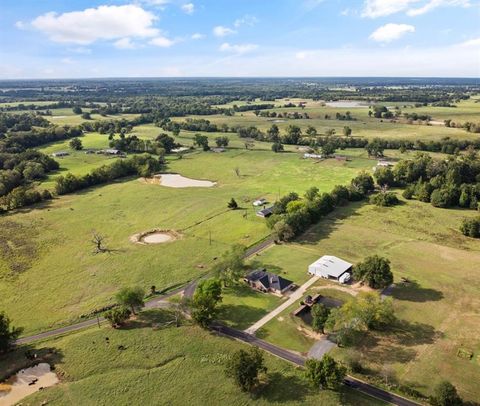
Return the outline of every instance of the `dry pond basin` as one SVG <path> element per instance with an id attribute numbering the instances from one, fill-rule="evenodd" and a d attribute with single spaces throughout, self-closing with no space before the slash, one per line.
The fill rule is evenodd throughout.
<path id="1" fill-rule="evenodd" d="M 216 183 L 208 180 L 200 180 L 188 178 L 183 176 L 179 174 L 159 174 L 149 179 L 143 178 L 143 181 L 147 183 L 160 184 L 158 185 L 174 188 L 200 187 L 204 188 L 207 187 L 212 187 L 216 185 Z"/>
<path id="2" fill-rule="evenodd" d="M 47 363 L 39 363 L 38 365 L 20 370 L 17 373 L 0 384 L 0 406 L 9 406 L 17 404 L 22 399 L 38 391 L 42 388 L 53 386 L 59 382 L 57 375 L 51 371 L 51 366 Z"/>
<path id="3" fill-rule="evenodd" d="M 177 231 L 171 230 L 154 229 L 149 231 L 144 232 L 135 234 L 130 237 L 130 241 L 134 243 L 146 245 L 155 244 L 159 244 L 174 241 L 180 238 L 181 236 Z"/>

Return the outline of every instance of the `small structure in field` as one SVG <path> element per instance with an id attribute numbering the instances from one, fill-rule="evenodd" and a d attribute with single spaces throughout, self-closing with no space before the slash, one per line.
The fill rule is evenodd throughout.
<path id="1" fill-rule="evenodd" d="M 321 154 L 309 153 L 304 153 L 303 158 L 306 159 L 322 159 L 322 155 Z"/>
<path id="2" fill-rule="evenodd" d="M 265 205 L 267 202 L 268 201 L 264 198 L 259 198 L 261 199 L 258 199 L 253 202 L 253 206 L 257 207 Z"/>
<path id="3" fill-rule="evenodd" d="M 190 150 L 190 148 L 186 147 L 178 147 L 171 150 L 172 153 L 179 153 L 184 152 Z"/>
<path id="4" fill-rule="evenodd" d="M 389 161 L 383 160 L 379 160 L 376 166 L 372 168 L 374 172 L 375 171 L 379 168 L 387 168 L 395 166 L 393 165 L 395 164 Z"/>
<path id="5" fill-rule="evenodd" d="M 308 272 L 309 274 L 321 277 L 327 279 L 335 280 L 341 283 L 345 283 L 349 281 L 351 277 L 351 272 L 353 265 L 335 256 L 325 255 L 313 263 L 308 267 Z"/>
<path id="6" fill-rule="evenodd" d="M 277 294 L 281 294 L 292 287 L 293 282 L 273 273 L 267 272 L 265 268 L 251 271 L 250 273 L 245 276 L 244 281 L 251 287 L 255 289 L 265 293 L 269 292 Z"/>
<path id="7" fill-rule="evenodd" d="M 68 152 L 64 151 L 60 151 L 58 152 L 57 152 L 50 154 L 54 157 L 60 157 L 69 156 L 70 154 Z"/>
<path id="8" fill-rule="evenodd" d="M 222 153 L 226 151 L 226 149 L 222 147 L 213 147 L 215 148 L 211 148 L 210 150 L 215 153 Z"/>
<path id="9" fill-rule="evenodd" d="M 256 215 L 263 218 L 266 218 L 272 215 L 273 213 L 273 207 L 269 207 L 267 208 L 263 208 L 263 209 L 256 212 Z"/>
<path id="10" fill-rule="evenodd" d="M 87 154 L 95 154 L 95 152 L 96 151 L 92 150 L 88 149 L 90 150 L 85 150 L 84 153 Z"/>

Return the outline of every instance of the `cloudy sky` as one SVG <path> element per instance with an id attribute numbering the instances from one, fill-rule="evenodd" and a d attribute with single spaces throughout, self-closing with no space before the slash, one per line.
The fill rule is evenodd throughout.
<path id="1" fill-rule="evenodd" d="M 98 77 L 157 76 L 423 76 L 480 77 L 480 0 L 98 0 L 0 0 L 0 79 Z"/>

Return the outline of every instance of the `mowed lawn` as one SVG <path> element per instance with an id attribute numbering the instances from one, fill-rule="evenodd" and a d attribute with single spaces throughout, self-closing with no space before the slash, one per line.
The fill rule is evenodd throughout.
<path id="1" fill-rule="evenodd" d="M 390 259 L 397 288 L 392 291 L 396 313 L 401 322 L 401 329 L 395 333 L 370 335 L 352 351 L 361 353 L 363 364 L 374 372 L 380 372 L 385 365 L 392 368 L 398 381 L 411 384 L 428 396 L 435 383 L 443 379 L 449 379 L 457 387 L 466 400 L 479 400 L 480 390 L 477 384 L 480 378 L 480 241 L 464 237 L 458 230 L 462 218 L 477 216 L 476 212 L 468 210 L 448 210 L 435 208 L 428 204 L 415 201 L 404 201 L 402 205 L 392 208 L 379 208 L 373 205 L 357 203 L 339 210 L 321 222 L 310 232 L 295 243 L 271 247 L 256 258 L 284 274 L 303 280 L 308 264 L 325 254 L 335 255 L 354 264 L 369 255 L 378 254 Z M 300 351 L 307 349 L 301 345 L 302 336 L 297 340 L 272 332 L 272 327 L 281 328 L 282 323 L 274 319 L 272 326 L 267 325 L 264 336 L 268 341 L 270 333 L 273 342 L 290 344 Z M 335 348 L 332 355 L 343 358 L 352 350 Z M 471 360 L 458 357 L 457 353 L 460 348 L 473 354 Z M 413 282 L 407 285 L 401 283 L 402 276 Z M 285 327 L 283 335 L 291 334 Z"/>
<path id="2" fill-rule="evenodd" d="M 46 401 L 50 405 L 83 405 L 104 404 L 127 405 L 137 404 L 150 405 L 158 404 L 219 405 L 318 405 L 333 406 L 338 404 L 356 406 L 384 405 L 384 403 L 344 387 L 337 393 L 326 390 L 321 391 L 311 387 L 305 379 L 303 371 L 284 361 L 265 353 L 265 362 L 269 372 L 262 379 L 262 390 L 258 396 L 252 397 L 240 390 L 231 378 L 225 376 L 226 362 L 236 350 L 250 348 L 232 339 L 217 336 L 188 324 L 181 327 L 152 328 L 152 323 L 163 323 L 169 319 L 163 310 L 153 310 L 141 314 L 135 322 L 120 330 L 114 330 L 107 326 L 97 327 L 56 339 L 42 342 L 35 346 L 35 352 L 42 354 L 52 349 L 56 352 L 51 357 L 56 371 L 61 377 L 61 382 L 53 387 L 45 389 L 22 400 L 22 405 L 39 405 Z M 1 371 L 13 370 L 21 366 L 25 348 L 21 348 L 0 361 Z"/>
<path id="3" fill-rule="evenodd" d="M 257 197 L 266 197 L 271 201 L 288 192 L 294 191 L 303 194 L 311 185 L 328 192 L 336 184 L 349 182 L 363 167 L 354 161 L 345 163 L 330 160 L 317 164 L 292 153 L 276 154 L 269 151 L 233 150 L 222 154 L 198 152 L 179 159 L 174 157 L 169 160 L 168 171 L 199 179 L 208 179 L 218 182 L 217 187 L 175 189 L 142 182 L 131 178 L 61 197 L 47 203 L 4 215 L 0 219 L 2 234 L 0 265 L 0 309 L 5 310 L 16 324 L 25 328 L 25 334 L 54 327 L 77 320 L 81 316 L 112 302 L 114 295 L 121 287 L 137 284 L 148 290 L 152 284 L 161 289 L 187 282 L 207 272 L 216 258 L 234 244 L 251 245 L 270 234 L 264 220 L 256 216 L 251 203 Z M 172 229 L 181 232 L 182 238 L 171 243 L 145 246 L 131 243 L 128 238 L 133 234 L 155 228 Z M 92 234 L 95 230 L 105 236 L 108 253 L 93 254 Z M 226 205 L 233 196 L 245 210 L 228 211 Z M 374 161 L 362 160 L 364 168 L 370 168 Z"/>

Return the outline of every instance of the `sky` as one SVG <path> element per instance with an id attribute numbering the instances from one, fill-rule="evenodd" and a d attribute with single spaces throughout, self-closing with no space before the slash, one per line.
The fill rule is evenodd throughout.
<path id="1" fill-rule="evenodd" d="M 480 0 L 68 0 L 0 0 L 0 79 L 45 78 L 134 77 L 314 77 L 331 76 L 480 77 Z"/>

